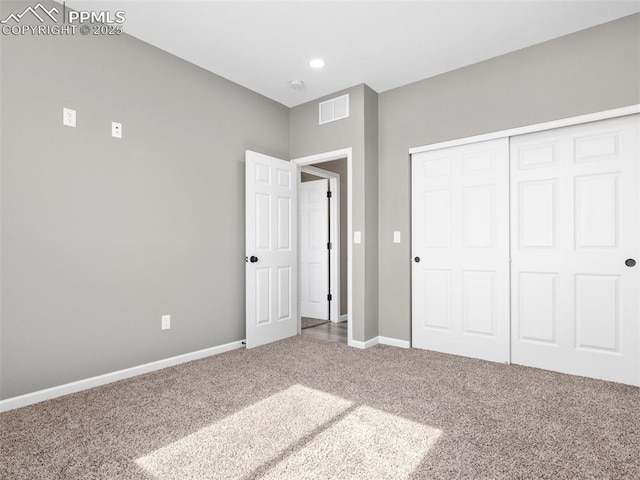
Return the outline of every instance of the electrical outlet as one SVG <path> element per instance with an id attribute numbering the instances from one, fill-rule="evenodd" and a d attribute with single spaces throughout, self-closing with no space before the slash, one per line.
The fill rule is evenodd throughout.
<path id="1" fill-rule="evenodd" d="M 112 137 L 117 138 L 122 138 L 122 126 L 121 124 L 116 122 L 112 122 Z"/>
<path id="2" fill-rule="evenodd" d="M 163 315 L 161 318 L 161 329 L 163 330 L 170 329 L 171 317 L 170 315 Z"/>
<path id="3" fill-rule="evenodd" d="M 72 127 L 76 127 L 76 111 L 72 109 L 68 108 L 63 108 L 63 125 Z"/>

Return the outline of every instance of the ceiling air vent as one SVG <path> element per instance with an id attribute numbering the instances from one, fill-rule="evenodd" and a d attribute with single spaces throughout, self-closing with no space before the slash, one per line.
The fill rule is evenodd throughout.
<path id="1" fill-rule="evenodd" d="M 323 124 L 349 117 L 349 95 L 348 94 L 319 103 L 319 124 Z"/>

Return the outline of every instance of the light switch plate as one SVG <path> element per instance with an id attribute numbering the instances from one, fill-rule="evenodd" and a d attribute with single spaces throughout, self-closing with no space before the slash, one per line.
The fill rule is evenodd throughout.
<path id="1" fill-rule="evenodd" d="M 394 231 L 393 234 L 393 243 L 401 243 L 401 232 L 399 231 Z"/>
<path id="2" fill-rule="evenodd" d="M 354 244 L 360 244 L 361 242 L 361 232 L 359 231 L 354 231 L 354 240 L 353 238 Z"/>

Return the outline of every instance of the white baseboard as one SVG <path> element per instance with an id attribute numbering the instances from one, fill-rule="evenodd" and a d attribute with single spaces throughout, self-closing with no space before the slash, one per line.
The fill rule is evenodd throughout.
<path id="1" fill-rule="evenodd" d="M 365 342 L 357 341 L 353 340 L 348 343 L 349 346 L 357 348 L 364 349 L 369 348 L 378 344 L 387 345 L 402 348 L 410 348 L 410 342 L 408 341 L 396 339 L 388 337 L 379 336 L 371 339 Z"/>
<path id="2" fill-rule="evenodd" d="M 375 338 L 369 340 L 365 342 L 352 340 L 348 342 L 349 346 L 361 349 L 366 349 L 376 345 L 379 343 L 379 337 L 375 337 Z"/>
<path id="3" fill-rule="evenodd" d="M 381 336 L 378 337 L 379 341 L 379 344 L 393 346 L 401 348 L 410 348 L 410 343 L 409 341 L 401 340 L 393 338 Z"/>
<path id="4" fill-rule="evenodd" d="M 125 379 L 159 370 L 169 367 L 244 347 L 244 340 L 234 342 L 189 353 L 105 374 L 22 395 L 0 401 L 0 412 L 4 412 L 88 389 Z"/>
<path id="5" fill-rule="evenodd" d="M 346 322 L 348 319 L 348 315 L 346 314 L 341 314 L 337 319 L 331 320 L 331 321 L 335 323 L 339 323 Z"/>

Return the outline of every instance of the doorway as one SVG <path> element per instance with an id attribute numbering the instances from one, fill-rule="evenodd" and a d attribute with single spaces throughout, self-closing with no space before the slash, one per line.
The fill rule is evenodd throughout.
<path id="1" fill-rule="evenodd" d="M 346 161 L 347 170 L 346 193 L 347 240 L 353 236 L 353 218 L 352 211 L 353 199 L 352 148 L 338 150 L 287 161 L 249 150 L 245 151 L 245 210 L 246 322 L 246 347 L 253 348 L 301 333 L 299 296 L 300 286 L 299 265 L 298 190 L 301 174 L 300 167 L 336 160 Z M 346 250 L 347 277 L 346 288 L 347 310 L 347 345 L 362 348 L 361 343 L 353 340 L 353 269 L 353 246 L 348 240 Z"/>
<path id="2" fill-rule="evenodd" d="M 330 230 L 329 269 L 329 292 L 331 296 L 329 318 L 329 323 L 302 331 L 302 318 L 299 319 L 298 332 L 306 335 L 331 341 L 341 341 L 353 346 L 352 317 L 352 245 L 348 240 L 351 236 L 352 228 L 352 201 L 351 148 L 339 150 L 296 159 L 290 161 L 300 167 L 299 183 L 304 175 L 309 174 L 328 180 L 331 197 L 329 217 L 333 226 Z M 301 274 L 298 286 L 302 303 L 303 291 Z M 303 241 L 299 233 L 299 242 Z"/>
<path id="3" fill-rule="evenodd" d="M 301 288 L 299 294 L 300 301 L 301 333 L 306 336 L 313 336 L 322 340 L 347 342 L 347 327 L 346 216 L 346 183 L 347 179 L 346 162 L 342 159 L 318 164 L 312 167 L 301 167 L 301 182 L 299 186 L 299 244 L 300 262 L 299 267 Z"/>

